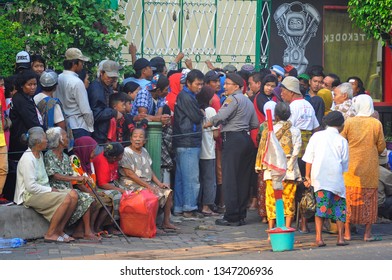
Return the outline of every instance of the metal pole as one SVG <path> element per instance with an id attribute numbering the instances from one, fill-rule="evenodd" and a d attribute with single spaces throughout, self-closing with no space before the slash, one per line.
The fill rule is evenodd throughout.
<path id="1" fill-rule="evenodd" d="M 141 48 L 140 52 L 142 58 L 143 57 L 144 49 L 144 38 L 145 38 L 144 34 L 144 30 L 145 14 L 145 2 L 146 1 L 142 0 L 142 27 L 141 34 L 142 32 L 141 36 L 142 40 L 141 41 Z"/>
<path id="2" fill-rule="evenodd" d="M 179 18 L 178 37 L 178 47 L 180 51 L 181 52 L 182 52 L 182 48 L 183 32 L 183 27 L 184 21 L 183 23 L 184 17 L 184 10 L 183 12 L 184 6 L 184 0 L 180 0 L 179 6 L 180 4 Z M 181 61 L 179 61 L 178 66 L 180 69 L 181 67 Z"/>
<path id="3" fill-rule="evenodd" d="M 260 0 L 257 0 L 256 15 L 256 28 L 255 37 L 256 35 L 255 42 L 255 69 L 256 71 L 260 70 L 260 66 L 261 64 L 260 59 L 261 59 L 260 55 L 261 51 L 261 32 L 262 12 L 262 5 L 264 1 Z"/>

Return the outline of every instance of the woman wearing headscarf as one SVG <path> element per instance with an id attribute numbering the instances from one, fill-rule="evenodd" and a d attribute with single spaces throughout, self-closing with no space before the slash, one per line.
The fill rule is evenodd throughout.
<path id="1" fill-rule="evenodd" d="M 78 185 L 79 189 L 84 192 L 92 194 L 93 192 L 90 187 L 90 186 L 97 190 L 95 169 L 92 160 L 98 155 L 102 153 L 103 149 L 92 137 L 88 136 L 83 136 L 75 140 L 74 155 L 71 155 L 70 158 L 71 165 L 75 175 L 82 176 L 87 176 L 90 184 L 82 185 Z M 93 226 L 94 232 L 96 232 L 98 236 L 109 237 L 106 231 L 102 231 L 102 226 L 104 225 L 108 215 L 104 208 L 97 201 L 96 206 L 98 208 L 93 214 L 91 218 L 93 222 Z M 98 192 L 102 201 L 110 212 L 113 208 L 113 203 L 111 198 L 103 192 Z"/>
<path id="2" fill-rule="evenodd" d="M 325 88 L 323 88 L 318 91 L 317 95 L 321 97 L 324 103 L 325 107 L 324 112 L 324 116 L 326 116 L 330 111 L 331 113 L 332 101 L 332 95 L 331 91 Z"/>
<path id="3" fill-rule="evenodd" d="M 344 173 L 344 178 L 346 189 L 347 211 L 347 217 L 345 225 L 345 233 L 344 237 L 347 241 L 351 239 L 350 224 L 365 224 L 364 241 L 377 241 L 382 239 L 380 237 L 372 235 L 372 224 L 376 222 L 377 218 L 377 200 L 378 180 L 379 176 L 378 169 L 378 157 L 384 150 L 386 146 L 381 122 L 370 116 L 374 113 L 373 102 L 371 97 L 367 95 L 359 95 L 353 99 L 353 105 L 357 115 L 346 120 L 342 134 L 347 140 L 349 145 L 349 163 L 348 172 Z"/>

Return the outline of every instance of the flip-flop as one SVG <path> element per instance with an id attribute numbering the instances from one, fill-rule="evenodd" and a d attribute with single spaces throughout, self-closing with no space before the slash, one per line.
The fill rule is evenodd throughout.
<path id="1" fill-rule="evenodd" d="M 382 237 L 380 236 L 373 236 L 371 237 L 363 240 L 366 242 L 369 242 L 382 241 Z"/>
<path id="2" fill-rule="evenodd" d="M 61 236 L 64 238 L 64 239 L 69 241 L 70 242 L 76 241 L 74 240 L 76 239 L 72 237 L 65 233 Z"/>
<path id="3" fill-rule="evenodd" d="M 44 239 L 44 242 L 47 243 L 69 243 L 71 242 L 67 240 L 62 236 L 58 236 L 58 238 L 54 240 L 55 239 Z"/>
<path id="4" fill-rule="evenodd" d="M 314 246 L 319 247 L 325 247 L 326 245 L 326 243 L 314 243 Z"/>
<path id="5" fill-rule="evenodd" d="M 205 216 L 220 216 L 220 214 L 215 212 L 208 212 L 202 211 L 201 213 Z"/>
<path id="6" fill-rule="evenodd" d="M 100 237 L 107 238 L 111 238 L 112 236 L 112 234 L 110 234 L 105 230 L 103 231 L 101 231 L 97 233 L 97 236 Z"/>
<path id="7" fill-rule="evenodd" d="M 340 243 L 341 242 L 337 243 L 336 242 L 336 246 L 346 246 L 350 244 L 346 242 Z"/>
<path id="8" fill-rule="evenodd" d="M 303 231 L 299 229 L 298 228 L 298 232 L 302 234 L 308 234 L 311 232 L 307 230 L 308 231 Z"/>

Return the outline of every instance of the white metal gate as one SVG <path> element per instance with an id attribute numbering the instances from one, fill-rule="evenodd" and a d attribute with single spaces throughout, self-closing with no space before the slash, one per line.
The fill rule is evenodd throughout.
<path id="1" fill-rule="evenodd" d="M 224 0 L 201 0 L 197 1 L 187 0 L 130 0 L 125 5 L 125 24 L 130 27 L 126 39 L 137 46 L 138 55 L 149 59 L 155 56 L 163 56 L 167 62 L 173 59 L 178 52 L 182 51 L 186 57 L 192 59 L 194 67 L 206 71 L 205 61 L 210 60 L 217 68 L 229 64 L 234 64 L 238 68 L 245 64 L 252 64 L 258 67 L 264 67 L 268 62 L 270 9 L 271 0 L 250 0 L 246 1 Z M 127 52 L 123 56 L 127 59 Z"/>

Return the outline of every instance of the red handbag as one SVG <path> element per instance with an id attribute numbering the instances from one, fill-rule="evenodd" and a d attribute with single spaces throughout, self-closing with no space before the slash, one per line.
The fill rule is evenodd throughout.
<path id="1" fill-rule="evenodd" d="M 159 205 L 157 196 L 147 189 L 142 189 L 144 190 L 133 192 L 127 191 L 121 196 L 119 209 L 120 217 L 120 227 L 124 233 L 130 236 L 148 238 L 153 238 L 156 234 L 156 218 Z"/>

